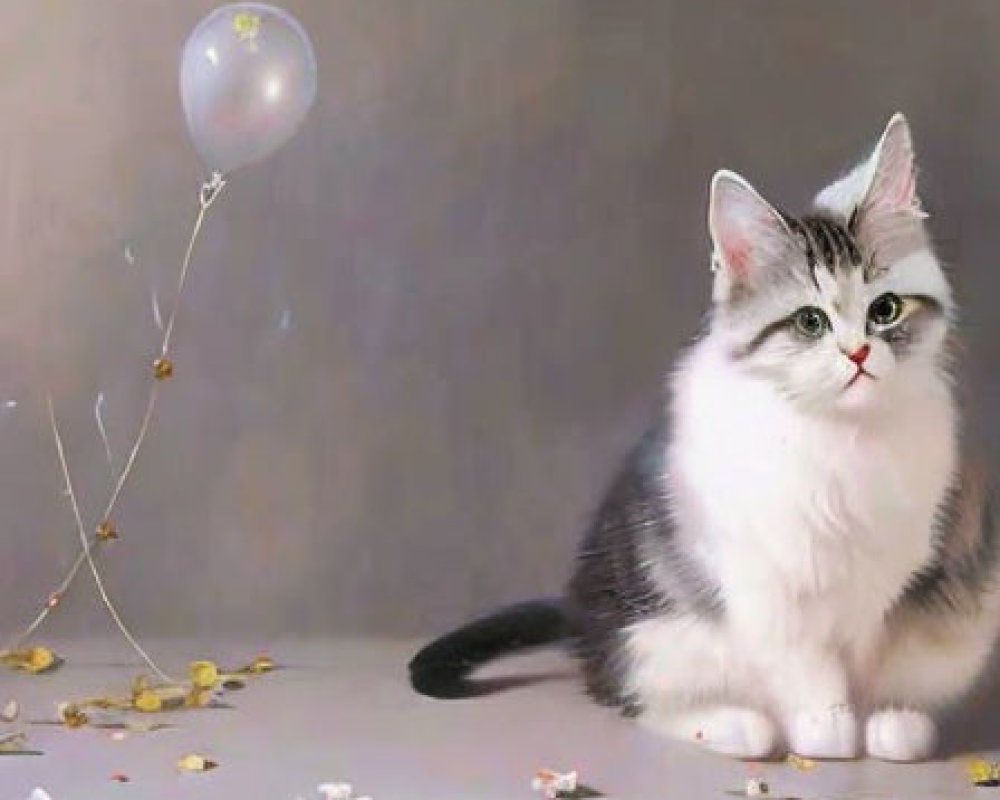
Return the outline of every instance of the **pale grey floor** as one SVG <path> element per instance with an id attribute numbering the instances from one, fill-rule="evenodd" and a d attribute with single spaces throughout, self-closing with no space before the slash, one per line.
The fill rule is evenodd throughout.
<path id="1" fill-rule="evenodd" d="M 727 791 L 744 786 L 748 766 L 702 753 L 693 747 L 665 742 L 583 699 L 566 673 L 569 664 L 554 655 L 514 661 L 504 670 L 552 675 L 548 680 L 491 698 L 459 702 L 436 702 L 412 694 L 403 678 L 403 666 L 414 644 L 370 639 L 319 642 L 253 642 L 208 648 L 184 641 L 153 641 L 151 649 L 179 670 L 190 658 L 209 657 L 234 667 L 264 648 L 288 668 L 259 679 L 244 691 L 230 695 L 236 709 L 177 713 L 177 728 L 115 741 L 100 731 L 34 727 L 30 735 L 45 756 L 0 758 L 0 800 L 24 800 L 35 786 L 43 786 L 54 800 L 186 800 L 294 800 L 298 795 L 313 799 L 317 783 L 344 780 L 377 800 L 531 800 L 530 777 L 539 766 L 579 769 L 587 782 L 621 800 L 725 798 Z M 821 765 L 807 775 L 778 764 L 762 768 L 775 797 L 917 800 L 1000 796 L 1000 789 L 973 789 L 956 760 L 911 767 L 863 762 Z M 50 715 L 56 701 L 94 694 L 125 691 L 138 668 L 128 664 L 120 645 L 60 642 L 69 663 L 53 675 L 33 677 L 0 673 L 0 697 L 19 699 L 29 717 Z M 174 766 L 179 755 L 199 750 L 219 761 L 220 768 L 202 775 L 179 775 Z M 116 770 L 127 774 L 132 782 L 120 786 L 109 779 Z"/>

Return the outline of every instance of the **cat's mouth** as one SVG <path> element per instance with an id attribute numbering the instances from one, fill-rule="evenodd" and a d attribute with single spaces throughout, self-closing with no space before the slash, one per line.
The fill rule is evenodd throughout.
<path id="1" fill-rule="evenodd" d="M 868 372 L 862 367 L 859 366 L 857 372 L 845 386 L 844 391 L 851 388 L 861 377 L 866 377 L 872 380 L 878 380 L 875 376 Z"/>

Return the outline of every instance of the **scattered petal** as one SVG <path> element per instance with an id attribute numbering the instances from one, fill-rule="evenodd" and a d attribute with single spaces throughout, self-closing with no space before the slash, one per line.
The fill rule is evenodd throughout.
<path id="1" fill-rule="evenodd" d="M 148 733 L 173 727 L 174 726 L 166 723 L 140 721 L 137 720 L 126 723 L 126 730 L 133 733 Z"/>
<path id="2" fill-rule="evenodd" d="M 43 755 L 41 751 L 34 750 L 27 748 L 27 736 L 23 733 L 16 733 L 4 737 L 0 737 L 0 756 L 33 755 Z"/>
<path id="3" fill-rule="evenodd" d="M 215 698 L 215 694 L 212 689 L 200 688 L 196 686 L 185 696 L 185 706 L 193 708 L 204 708 L 210 706 Z"/>
<path id="4" fill-rule="evenodd" d="M 20 708 L 19 703 L 12 698 L 3 708 L 2 712 L 0 712 L 0 721 L 7 723 L 12 723 L 16 721 L 20 715 Z"/>
<path id="5" fill-rule="evenodd" d="M 90 720 L 87 715 L 77 704 L 64 702 L 57 705 L 57 710 L 62 724 L 71 729 L 77 729 L 86 726 Z"/>
<path id="6" fill-rule="evenodd" d="M 51 671 L 59 667 L 64 661 L 48 648 L 37 646 L 21 650 L 7 651 L 0 653 L 0 663 L 13 669 L 33 674 L 38 674 Z"/>
<path id="7" fill-rule="evenodd" d="M 317 791 L 324 796 L 324 800 L 351 800 L 353 793 L 353 789 L 351 785 L 347 783 L 325 783 L 317 786 Z"/>
<path id="8" fill-rule="evenodd" d="M 257 656 L 249 665 L 237 671 L 242 674 L 259 675 L 273 671 L 276 667 L 274 660 L 270 656 L 262 654 Z"/>
<path id="9" fill-rule="evenodd" d="M 555 800 L 555 798 L 594 798 L 601 797 L 604 795 L 593 788 L 579 783 L 578 778 L 578 773 L 574 771 L 563 773 L 548 769 L 540 769 L 535 774 L 532 781 L 533 790 L 540 793 L 548 800 Z"/>
<path id="10" fill-rule="evenodd" d="M 115 730 L 110 734 L 110 738 L 114 741 L 122 741 L 126 739 L 128 735 L 127 731 L 123 730 Z"/>
<path id="11" fill-rule="evenodd" d="M 184 756 L 178 760 L 177 765 L 181 771 L 190 772 L 204 772 L 215 768 L 219 765 L 214 761 L 210 760 L 199 754 L 192 753 Z"/>
<path id="12" fill-rule="evenodd" d="M 122 783 L 127 783 L 131 780 L 126 774 L 120 772 L 116 772 L 111 774 L 111 780 L 115 782 Z"/>
<path id="13" fill-rule="evenodd" d="M 41 787 L 36 787 L 29 796 L 26 800 L 52 800 L 51 796 Z"/>
<path id="14" fill-rule="evenodd" d="M 139 677 L 133 684 L 133 693 L 131 703 L 132 708 L 149 713 L 178 709 L 185 706 L 190 687 L 178 684 L 156 685 L 151 685 L 145 677 Z"/>
<path id="15" fill-rule="evenodd" d="M 790 766 L 802 772 L 809 772 L 816 768 L 816 762 L 811 759 L 805 758 L 793 753 L 791 753 L 787 756 L 786 763 Z"/>
<path id="16" fill-rule="evenodd" d="M 967 762 L 966 767 L 969 778 L 974 785 L 986 787 L 1000 786 L 1000 764 L 988 762 L 982 759 L 974 759 Z"/>
<path id="17" fill-rule="evenodd" d="M 133 700 L 133 705 L 137 710 L 148 713 L 156 712 L 162 710 L 163 706 L 162 699 L 156 691 L 149 689 L 143 689 L 134 695 Z"/>
<path id="18" fill-rule="evenodd" d="M 189 670 L 193 683 L 197 688 L 204 689 L 209 689 L 215 686 L 218 682 L 220 678 L 218 667 L 214 662 L 208 661 L 195 661 L 190 664 Z"/>

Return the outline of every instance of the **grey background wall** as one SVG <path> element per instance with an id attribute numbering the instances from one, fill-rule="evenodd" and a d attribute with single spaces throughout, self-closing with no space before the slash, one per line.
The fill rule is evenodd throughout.
<path id="1" fill-rule="evenodd" d="M 704 220 L 708 178 L 718 166 L 737 168 L 777 200 L 793 207 L 869 148 L 893 110 L 909 114 L 923 166 L 922 188 L 945 259 L 953 266 L 971 343 L 972 397 L 987 410 L 998 394 L 996 219 L 1000 204 L 1000 6 L 992 2 L 750 2 L 633 0 L 287 0 L 312 35 L 321 67 L 320 100 L 300 136 L 268 162 L 236 174 L 205 232 L 176 339 L 177 377 L 164 386 L 160 416 L 116 520 L 124 536 L 101 561 L 128 620 L 145 633 L 412 632 L 437 629 L 505 601 L 557 590 L 567 573 L 574 541 L 617 461 L 640 433 L 671 359 L 695 331 L 709 288 Z M 150 293 L 167 305 L 202 173 L 185 133 L 177 95 L 176 62 L 186 34 L 213 3 L 198 0 L 2 0 L 0 58 L 0 634 L 20 627 L 74 555 L 73 532 L 43 411 L 46 389 L 57 403 L 81 497 L 92 520 L 111 478 L 93 414 L 99 392 L 116 464 L 139 421 L 149 362 L 157 339 Z M 59 633 L 105 632 L 106 624 L 83 580 L 52 627 Z"/>

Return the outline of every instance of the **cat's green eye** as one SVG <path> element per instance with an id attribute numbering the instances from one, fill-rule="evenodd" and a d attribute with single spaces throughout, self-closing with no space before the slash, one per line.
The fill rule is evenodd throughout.
<path id="1" fill-rule="evenodd" d="M 830 325 L 827 315 L 819 308 L 806 306 L 796 311 L 793 317 L 793 323 L 797 332 L 809 339 L 818 339 L 829 329 Z"/>
<path id="2" fill-rule="evenodd" d="M 885 293 L 874 300 L 869 307 L 868 314 L 869 321 L 877 327 L 886 327 L 892 325 L 900 319 L 904 309 L 904 302 L 899 296 L 893 293 Z"/>

